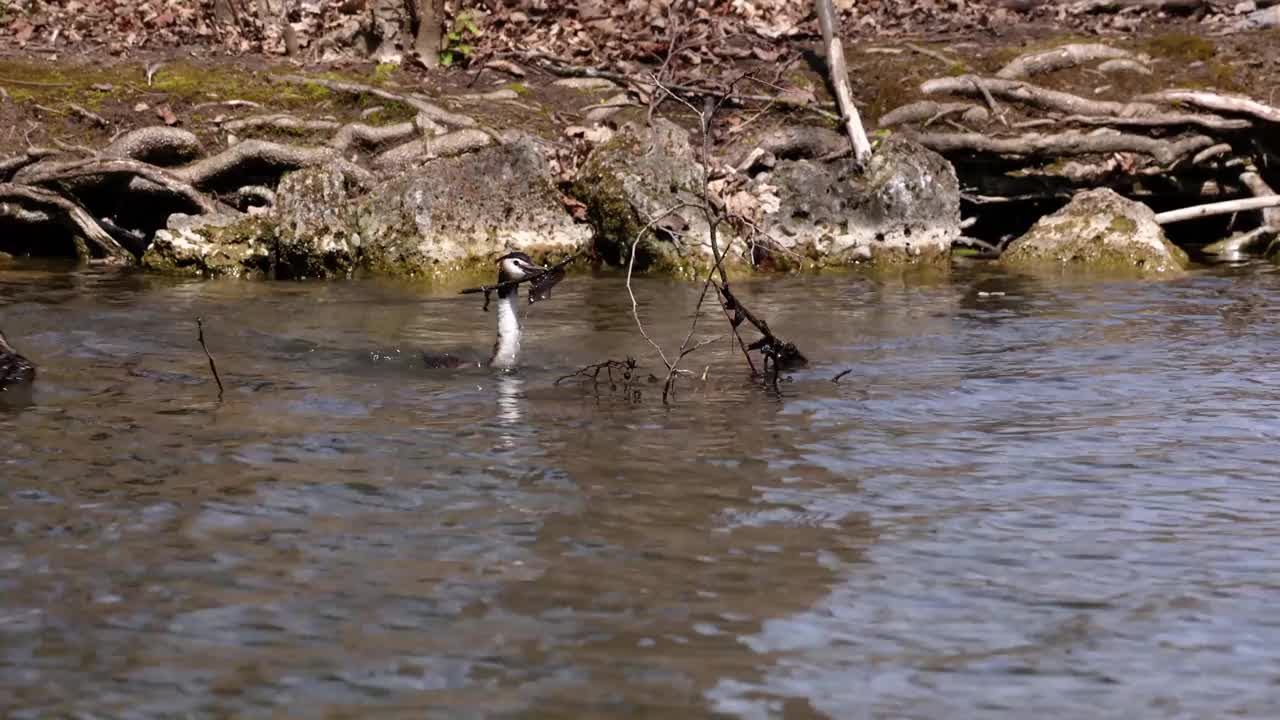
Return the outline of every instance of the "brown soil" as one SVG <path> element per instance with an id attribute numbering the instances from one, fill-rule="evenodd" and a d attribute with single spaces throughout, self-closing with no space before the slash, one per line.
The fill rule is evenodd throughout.
<path id="1" fill-rule="evenodd" d="M 312 86 L 280 85 L 267 80 L 272 73 L 301 72 L 353 80 L 390 89 L 426 92 L 451 109 L 473 115 L 487 128 L 516 127 L 550 139 L 560 139 L 563 126 L 582 122 L 583 111 L 617 91 L 581 91 L 552 85 L 555 78 L 531 68 L 524 79 L 495 72 L 454 69 L 434 71 L 355 64 L 304 67 L 260 56 L 194 58 L 176 51 L 158 51 L 122 58 L 106 54 L 63 57 L 12 51 L 0 54 L 0 129 L 0 150 L 7 154 L 56 141 L 96 148 L 124 129 L 163 123 L 167 115 L 214 147 L 220 144 L 217 121 L 256 114 L 286 112 L 310 119 L 326 117 L 343 122 L 361 119 L 361 113 L 375 106 L 382 108 L 363 119 L 372 124 L 399 122 L 413 115 L 409 107 L 374 97 L 356 97 Z M 1280 45 L 1280 31 L 1266 31 L 1208 39 L 1174 27 L 1159 34 L 1108 38 L 1107 43 L 1152 55 L 1154 74 L 1105 76 L 1091 70 L 1068 70 L 1035 77 L 1035 84 L 1102 99 L 1128 99 L 1136 94 L 1171 87 L 1193 87 L 1248 94 L 1265 102 L 1274 100 L 1280 88 L 1280 56 L 1257 50 Z M 1024 26 L 1002 36 L 958 36 L 918 43 L 953 61 L 948 63 L 909 48 L 908 41 L 889 40 L 850 47 L 853 89 L 869 128 L 887 111 L 918 98 L 918 85 L 927 79 L 971 72 L 990 75 L 1019 53 L 1073 41 L 1099 41 L 1057 32 L 1052 27 Z M 751 72 L 750 93 L 811 92 L 821 101 L 829 102 L 821 59 L 809 48 L 803 48 L 799 60 L 785 67 L 776 63 L 742 62 L 723 76 Z M 788 120 L 789 113 L 770 113 L 760 118 L 752 108 L 729 114 L 720 131 L 722 139 L 751 118 L 753 129 Z M 469 102 L 455 99 L 457 95 L 490 91 L 506 87 L 518 93 L 517 100 Z M 300 141 L 324 138 L 276 130 L 257 136 Z M 85 108 L 110 122 L 104 127 L 78 114 L 71 105 Z M 248 99 L 262 107 L 228 107 L 217 102 Z M 685 115 L 678 103 L 666 102 L 664 114 Z M 616 117 L 622 120 L 643 117 L 645 111 L 632 109 Z M 148 86 L 145 68 L 163 62 Z M 825 122 L 818 116 L 800 111 L 811 122 Z"/>

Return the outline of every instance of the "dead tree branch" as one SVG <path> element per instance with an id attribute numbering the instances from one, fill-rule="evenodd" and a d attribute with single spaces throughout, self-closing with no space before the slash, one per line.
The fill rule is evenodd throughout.
<path id="1" fill-rule="evenodd" d="M 829 75 L 852 147 L 855 161 L 860 166 L 865 166 L 871 155 L 871 147 L 857 110 L 854 105 L 848 79 L 848 72 L 838 26 L 838 21 L 831 0 L 815 0 L 815 8 L 820 24 L 826 50 Z"/>
<path id="2" fill-rule="evenodd" d="M 1206 204 L 1159 213 L 1155 214 L 1155 221 L 1162 225 L 1169 224 L 1218 215 L 1276 207 L 1280 207 L 1280 194 L 1271 196 L 1250 198 Z"/>

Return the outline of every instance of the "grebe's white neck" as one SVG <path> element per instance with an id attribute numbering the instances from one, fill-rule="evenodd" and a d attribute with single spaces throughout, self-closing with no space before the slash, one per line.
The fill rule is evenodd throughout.
<path id="1" fill-rule="evenodd" d="M 516 366 L 520 348 L 521 330 L 517 309 L 519 294 L 517 288 L 509 288 L 505 294 L 500 290 L 497 302 L 497 336 L 492 357 L 489 362 L 489 366 L 501 369 L 510 369 Z"/>

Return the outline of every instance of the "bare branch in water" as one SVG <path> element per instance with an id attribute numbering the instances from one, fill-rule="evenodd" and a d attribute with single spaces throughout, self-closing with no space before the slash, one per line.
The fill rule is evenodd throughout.
<path id="1" fill-rule="evenodd" d="M 219 376 L 214 359 L 209 351 L 204 338 L 203 331 L 202 318 L 198 317 L 196 319 L 198 330 L 198 341 L 205 353 L 211 370 L 218 387 L 218 398 L 220 402 L 223 398 L 224 392 L 224 388 Z"/>
<path id="2" fill-rule="evenodd" d="M 842 378 L 848 375 L 853 372 L 854 368 L 849 368 L 839 373 L 831 379 L 832 382 L 838 384 Z"/>
<path id="3" fill-rule="evenodd" d="M 554 384 L 558 385 L 567 380 L 576 379 L 591 379 L 593 388 L 598 391 L 601 373 L 605 373 L 608 380 L 611 391 L 617 391 L 620 377 L 622 389 L 627 399 L 633 402 L 639 402 L 642 396 L 641 391 L 633 386 L 635 380 L 638 363 L 633 357 L 627 356 L 624 362 L 610 359 L 599 363 L 588 365 L 571 374 L 563 376 L 557 379 Z M 619 374 L 615 377 L 615 371 Z"/>

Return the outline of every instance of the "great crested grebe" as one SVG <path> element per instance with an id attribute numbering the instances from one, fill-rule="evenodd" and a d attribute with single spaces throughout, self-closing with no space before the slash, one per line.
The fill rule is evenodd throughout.
<path id="1" fill-rule="evenodd" d="M 35 366 L 20 354 L 10 345 L 2 332 L 0 332 L 0 391 L 6 390 L 10 388 L 29 384 L 34 380 L 36 371 Z"/>
<path id="2" fill-rule="evenodd" d="M 530 303 L 545 297 L 551 286 L 558 281 L 558 271 L 535 264 L 529 256 L 521 252 L 511 252 L 497 259 L 498 273 L 497 284 L 490 289 L 497 292 L 497 334 L 492 353 L 487 363 L 489 367 L 505 370 L 516 367 L 520 349 L 522 331 L 518 314 L 519 283 L 532 280 L 529 298 Z M 449 354 L 423 353 L 423 359 L 427 366 L 433 368 L 454 368 L 480 365 Z M 540 288 L 540 282 L 534 279 L 545 277 L 549 280 Z"/>

